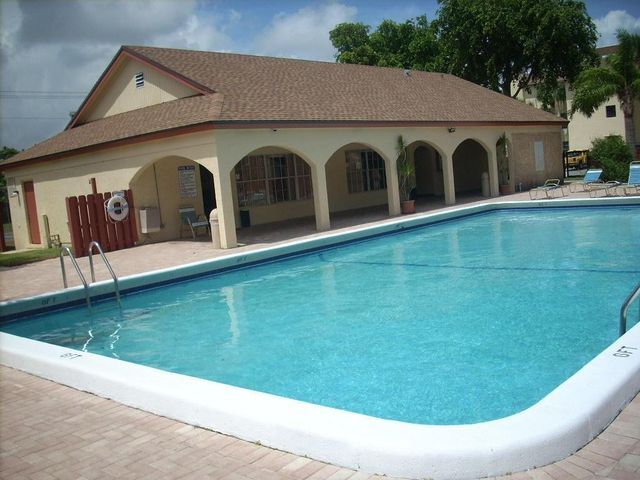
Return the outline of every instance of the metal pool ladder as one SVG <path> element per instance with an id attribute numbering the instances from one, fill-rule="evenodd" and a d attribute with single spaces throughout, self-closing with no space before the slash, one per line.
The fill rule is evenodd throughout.
<path id="1" fill-rule="evenodd" d="M 89 245 L 88 251 L 91 276 L 92 283 L 96 282 L 95 281 L 95 274 L 93 260 L 93 251 L 94 247 L 97 249 L 111 276 L 113 280 L 114 284 L 115 293 L 118 305 L 122 304 L 120 303 L 120 294 L 119 290 L 118 279 L 110 264 L 105 255 L 100 245 L 97 241 L 92 241 Z"/>
<path id="2" fill-rule="evenodd" d="M 90 309 L 91 306 L 88 285 L 84 276 L 77 262 L 75 257 L 68 246 L 62 246 L 59 257 L 60 261 L 61 268 L 64 288 L 68 288 L 68 284 L 64 262 L 64 253 L 66 252 L 70 259 L 83 285 L 84 289 L 87 306 Z"/>
<path id="3" fill-rule="evenodd" d="M 89 284 L 86 280 L 75 257 L 68 246 L 63 246 L 59 255 L 61 267 L 64 288 L 68 288 L 68 284 L 64 262 L 64 254 L 67 253 L 81 281 L 84 288 L 85 295 L 87 306 L 90 310 L 91 306 Z M 89 245 L 88 251 L 91 276 L 91 282 L 95 283 L 95 273 L 93 261 L 93 249 L 96 248 L 105 264 L 114 282 L 115 294 L 119 306 L 121 305 L 118 279 L 98 242 L 92 241 Z"/>
<path id="4" fill-rule="evenodd" d="M 631 304 L 637 299 L 640 298 L 640 283 L 633 289 L 625 301 L 622 305 L 620 312 L 619 329 L 619 336 L 625 335 L 627 328 L 627 314 Z"/>

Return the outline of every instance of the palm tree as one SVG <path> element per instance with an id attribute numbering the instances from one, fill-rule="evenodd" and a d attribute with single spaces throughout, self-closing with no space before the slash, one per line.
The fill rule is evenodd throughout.
<path id="1" fill-rule="evenodd" d="M 640 100 L 640 34 L 631 34 L 621 29 L 617 34 L 618 44 L 618 51 L 607 58 L 601 66 L 584 70 L 578 77 L 574 86 L 575 93 L 571 113 L 580 112 L 589 117 L 612 96 L 616 95 L 619 99 L 625 122 L 625 133 L 626 143 L 635 149 L 635 128 L 633 118 L 635 100 Z"/>

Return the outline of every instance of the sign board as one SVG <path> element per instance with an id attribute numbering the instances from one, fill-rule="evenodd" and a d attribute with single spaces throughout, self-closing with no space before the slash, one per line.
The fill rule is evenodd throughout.
<path id="1" fill-rule="evenodd" d="M 182 198 L 193 198 L 197 197 L 197 189 L 196 178 L 195 165 L 190 165 L 186 166 L 178 166 L 179 192 L 179 196 Z"/>

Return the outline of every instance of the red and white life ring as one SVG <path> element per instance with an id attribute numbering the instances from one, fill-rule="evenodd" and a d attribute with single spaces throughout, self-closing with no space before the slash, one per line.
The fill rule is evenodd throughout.
<path id="1" fill-rule="evenodd" d="M 120 195 L 114 195 L 105 202 L 105 209 L 106 213 L 111 220 L 115 222 L 121 221 L 127 218 L 129 212 L 129 208 L 128 203 L 124 197 Z"/>

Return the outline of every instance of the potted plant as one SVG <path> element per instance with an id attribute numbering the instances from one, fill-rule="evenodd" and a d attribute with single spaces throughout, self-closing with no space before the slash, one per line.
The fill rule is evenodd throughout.
<path id="1" fill-rule="evenodd" d="M 499 190 L 501 195 L 507 195 L 513 193 L 512 187 L 509 182 L 510 178 L 509 173 L 509 151 L 506 133 L 503 133 L 498 140 L 497 148 L 499 183 Z"/>
<path id="2" fill-rule="evenodd" d="M 401 134 L 398 138 L 397 149 L 397 168 L 401 206 L 402 214 L 415 213 L 415 199 L 411 196 L 415 186 L 415 164 L 409 157 L 407 150 L 407 146 Z"/>

